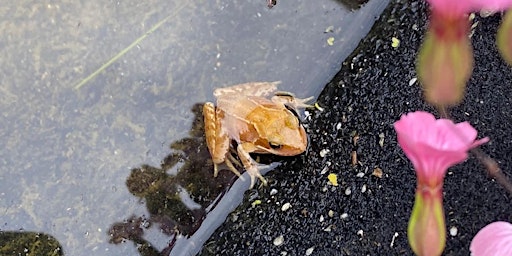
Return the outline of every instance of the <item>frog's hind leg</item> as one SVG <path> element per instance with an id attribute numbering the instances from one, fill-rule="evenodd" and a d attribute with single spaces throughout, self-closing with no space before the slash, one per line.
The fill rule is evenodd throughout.
<path id="1" fill-rule="evenodd" d="M 232 172 L 243 180 L 243 178 L 240 173 L 229 158 L 227 158 L 226 157 L 225 162 L 228 167 Z M 232 160 L 235 160 L 238 164 L 238 161 L 232 156 L 230 157 L 234 159 Z"/>
<path id="2" fill-rule="evenodd" d="M 231 154 L 227 154 L 227 158 L 231 161 L 232 164 L 234 164 L 239 167 L 243 167 L 243 166 L 233 155 L 233 154 L 237 154 L 237 152 L 234 148 L 230 148 L 230 150 Z"/>

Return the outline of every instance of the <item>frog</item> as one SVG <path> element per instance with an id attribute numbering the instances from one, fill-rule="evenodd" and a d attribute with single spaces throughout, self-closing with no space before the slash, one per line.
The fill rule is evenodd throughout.
<path id="1" fill-rule="evenodd" d="M 213 94 L 217 100 L 216 104 L 207 101 L 203 106 L 203 112 L 206 142 L 214 165 L 214 177 L 218 176 L 218 166 L 224 163 L 232 172 L 241 177 L 240 173 L 235 165 L 243 167 L 251 178 L 250 189 L 254 186 L 257 177 L 266 186 L 268 182 L 259 171 L 264 165 L 258 163 L 251 157 L 250 153 L 265 154 L 271 154 L 281 156 L 294 156 L 303 153 L 306 149 L 308 142 L 307 134 L 300 120 L 299 109 L 311 107 L 308 103 L 313 97 L 301 99 L 288 92 L 283 92 L 276 90 L 281 81 L 273 82 L 250 82 L 216 89 Z M 239 162 L 234 155 L 238 156 Z"/>

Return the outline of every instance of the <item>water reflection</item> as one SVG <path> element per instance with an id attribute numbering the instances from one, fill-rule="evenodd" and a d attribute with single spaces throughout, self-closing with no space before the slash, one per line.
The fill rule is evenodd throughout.
<path id="1" fill-rule="evenodd" d="M 111 243 L 119 243 L 128 240 L 133 241 L 142 255 L 150 255 L 157 251 L 150 241 L 144 239 L 144 232 L 154 225 L 164 234 L 170 237 L 168 245 L 159 253 L 163 255 L 168 255 L 172 249 L 178 235 L 187 237 L 191 235 L 198 229 L 209 210 L 213 209 L 224 193 L 236 177 L 231 171 L 221 171 L 215 179 L 212 175 L 213 165 L 206 145 L 202 112 L 202 104 L 197 104 L 192 108 L 195 118 L 188 137 L 171 144 L 172 153 L 166 157 L 159 168 L 146 165 L 133 169 L 126 182 L 127 187 L 131 194 L 144 200 L 149 216 L 131 216 L 127 220 L 113 224 L 109 230 Z"/>
<path id="2" fill-rule="evenodd" d="M 240 199 L 227 192 L 229 188 L 240 197 L 248 187 L 249 179 L 245 173 L 240 180 L 228 168 L 220 169 L 217 177 L 213 178 L 213 164 L 205 142 L 203 117 L 202 112 L 203 104 L 195 104 L 192 110 L 195 118 L 188 137 L 171 144 L 172 153 L 163 160 L 160 167 L 155 167 L 147 165 L 132 169 L 130 174 L 126 181 L 127 188 L 131 194 L 142 200 L 150 216 L 143 215 L 139 216 L 132 215 L 123 221 L 112 224 L 108 232 L 110 237 L 110 243 L 118 244 L 123 242 L 132 241 L 141 255 L 170 255 L 178 241 L 178 251 L 173 255 L 195 255 L 209 236 L 223 221 Z M 262 168 L 262 175 L 276 167 L 279 163 L 271 163 L 280 157 L 271 155 L 259 155 L 257 159 L 259 163 L 266 164 L 267 168 Z M 162 239 L 155 241 L 149 241 L 146 237 L 146 232 L 160 232 L 166 235 L 168 241 L 162 249 L 158 250 L 155 243 L 162 243 Z M 219 218 L 216 222 L 209 221 L 203 229 L 210 230 L 197 235 L 192 241 L 187 241 L 201 226 L 206 217 L 214 210 L 218 211 L 209 218 Z M 219 203 L 226 205 L 227 200 L 231 206 L 216 208 Z M 238 186 L 232 186 L 236 180 Z"/>
<path id="3" fill-rule="evenodd" d="M 343 5 L 349 9 L 354 10 L 356 10 L 362 7 L 362 5 L 366 4 L 369 0 L 334 0 L 343 4 Z"/>
<path id="4" fill-rule="evenodd" d="M 54 256 L 59 256 L 63 255 L 62 247 L 58 241 L 53 237 L 49 235 L 41 233 L 34 232 L 12 231 L 10 232 L 0 231 L 0 255 L 20 255 L 35 256 L 39 255 Z"/>

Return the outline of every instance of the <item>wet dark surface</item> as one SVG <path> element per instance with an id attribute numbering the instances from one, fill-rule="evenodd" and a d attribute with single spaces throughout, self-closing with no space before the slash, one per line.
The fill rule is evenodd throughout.
<path id="1" fill-rule="evenodd" d="M 211 178 L 211 170 L 205 162 L 208 157 L 204 148 L 196 152 L 202 141 L 189 131 L 197 114 L 192 110 L 195 105 L 213 100 L 212 91 L 216 88 L 249 81 L 283 81 L 279 89 L 290 91 L 301 97 L 316 96 L 337 71 L 341 62 L 355 47 L 371 26 L 388 1 L 374 0 L 361 6 L 346 4 L 352 1 L 280 1 L 270 10 L 265 1 L 165 1 L 161 0 L 87 1 L 56 0 L 49 3 L 37 1 L 7 2 L 0 6 L 0 56 L 0 120 L 0 220 L 0 231 L 33 231 L 50 235 L 59 241 L 66 255 L 137 255 L 137 247 L 130 242 L 114 244 L 125 236 L 132 237 L 142 234 L 154 246 L 147 249 L 161 251 L 170 245 L 176 226 L 184 234 L 192 233 L 200 225 L 208 204 L 215 201 L 224 181 Z M 134 47 L 77 90 L 77 84 L 129 45 Z M 233 184 L 232 191 L 239 195 L 246 189 L 245 184 L 228 179 Z M 225 215 L 241 201 L 240 197 L 223 204 Z M 226 218 L 221 215 L 207 214 L 218 221 L 209 228 L 214 228 Z M 222 185 L 211 188 L 204 180 Z M 197 249 L 203 243 L 194 240 L 193 246 Z M 193 158 L 196 162 L 188 167 L 186 162 Z M 199 228 L 199 233 L 208 238 L 208 233 Z M 110 232 L 111 228 L 117 230 L 116 237 Z M 158 29 L 152 30 L 156 24 L 162 24 Z M 177 199 L 189 201 L 179 204 Z"/>
<path id="2" fill-rule="evenodd" d="M 422 94 L 417 82 L 410 85 L 411 79 L 415 78 L 415 58 L 424 31 L 427 14 L 424 4 L 418 1 L 393 1 L 368 36 L 344 63 L 341 70 L 317 98 L 324 111 L 311 111 L 306 123 L 311 145 L 305 154 L 286 160 L 284 164 L 266 175 L 270 185 L 247 191 L 242 205 L 233 212 L 202 249 L 201 255 L 309 255 L 412 255 L 407 242 L 407 225 L 413 204 L 416 179 L 412 166 L 398 146 L 392 124 L 405 112 L 420 110 L 435 112 L 422 101 Z M 457 122 L 467 120 L 478 129 L 480 137 L 488 135 L 492 141 L 481 148 L 498 161 L 504 170 L 511 170 L 510 152 L 512 148 L 511 95 L 512 71 L 499 57 L 494 43 L 495 33 L 501 17 L 497 15 L 487 18 L 476 17 L 473 39 L 476 66 L 463 104 L 451 112 Z M 444 255 L 469 255 L 469 245 L 472 238 L 480 228 L 495 220 L 512 221 L 510 196 L 493 181 L 487 178 L 484 170 L 473 157 L 469 160 L 450 169 L 445 180 L 444 201 L 448 237 Z M 339 186 L 330 185 L 327 177 L 330 173 L 337 174 Z M 391 46 L 392 36 L 402 41 L 396 49 Z M 353 167 L 352 154 L 357 151 L 357 164 Z M 377 168 L 383 171 L 382 177 L 373 174 Z M 290 204 L 290 208 L 283 210 L 284 204 Z M 261 200 L 260 204 L 254 205 L 255 200 Z M 456 229 L 456 235 L 449 234 Z M 358 139 L 354 146 L 354 136 Z"/>

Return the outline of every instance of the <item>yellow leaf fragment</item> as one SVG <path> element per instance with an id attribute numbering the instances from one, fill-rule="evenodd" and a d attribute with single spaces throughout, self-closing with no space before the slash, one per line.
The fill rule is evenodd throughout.
<path id="1" fill-rule="evenodd" d="M 252 207 L 253 207 L 262 203 L 261 200 L 256 200 L 251 203 Z"/>
<path id="2" fill-rule="evenodd" d="M 332 173 L 330 174 L 329 174 L 327 178 L 328 178 L 329 182 L 334 186 L 338 186 L 337 175 Z"/>
<path id="3" fill-rule="evenodd" d="M 327 43 L 330 47 L 331 46 L 334 44 L 334 39 L 335 41 L 334 37 L 330 37 L 327 39 Z"/>
<path id="4" fill-rule="evenodd" d="M 320 111 L 324 111 L 324 107 L 323 109 L 318 103 L 317 101 L 314 105 L 315 108 Z"/>
<path id="5" fill-rule="evenodd" d="M 395 48 L 399 47 L 400 43 L 400 40 L 398 38 L 394 37 L 392 37 L 392 41 L 391 45 L 394 49 Z"/>

